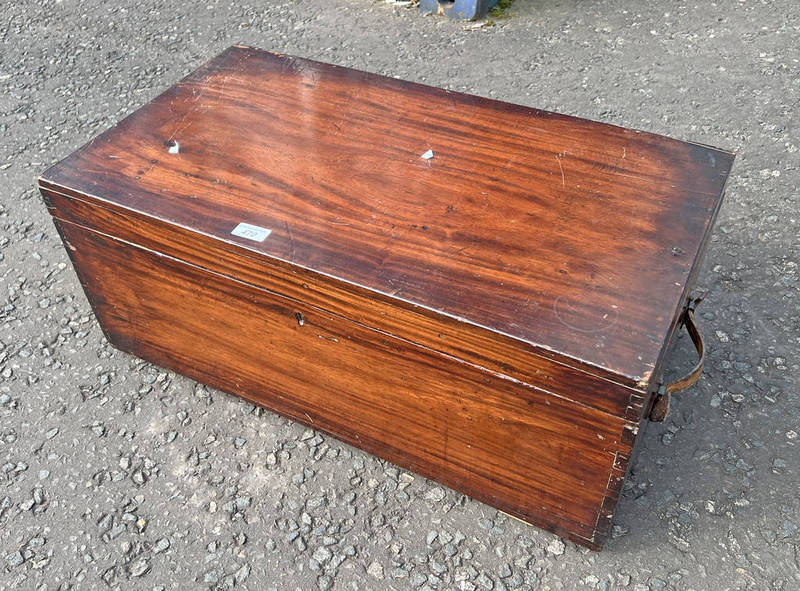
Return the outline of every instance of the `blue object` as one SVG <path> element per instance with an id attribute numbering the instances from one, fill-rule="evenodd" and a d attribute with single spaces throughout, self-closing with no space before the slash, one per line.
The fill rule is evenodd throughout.
<path id="1" fill-rule="evenodd" d="M 481 18 L 491 9 L 498 4 L 498 0 L 420 0 L 420 6 L 422 14 L 438 14 L 458 19 L 470 19 Z"/>

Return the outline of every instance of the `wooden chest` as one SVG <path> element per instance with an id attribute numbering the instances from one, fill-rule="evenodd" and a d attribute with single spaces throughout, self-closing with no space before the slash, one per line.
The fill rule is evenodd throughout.
<path id="1" fill-rule="evenodd" d="M 235 45 L 42 175 L 38 183 L 107 340 L 122 350 L 268 408 L 591 548 L 600 548 L 607 537 L 636 436 L 658 394 L 665 350 L 685 315 L 690 287 L 721 200 L 733 155 L 704 146 Z"/>

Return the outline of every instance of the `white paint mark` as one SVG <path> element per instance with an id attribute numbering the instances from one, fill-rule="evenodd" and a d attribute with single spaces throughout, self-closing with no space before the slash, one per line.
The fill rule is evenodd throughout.
<path id="1" fill-rule="evenodd" d="M 178 154 L 180 149 L 180 145 L 178 141 L 176 140 L 172 140 L 170 147 L 168 149 L 168 153 L 173 154 Z"/>
<path id="2" fill-rule="evenodd" d="M 429 149 L 419 157 L 423 158 L 421 159 L 429 160 L 433 158 L 434 157 L 434 153 L 433 151 Z"/>
<path id="3" fill-rule="evenodd" d="M 232 235 L 255 241 L 262 242 L 271 234 L 271 229 L 269 229 L 241 222 L 231 232 Z"/>

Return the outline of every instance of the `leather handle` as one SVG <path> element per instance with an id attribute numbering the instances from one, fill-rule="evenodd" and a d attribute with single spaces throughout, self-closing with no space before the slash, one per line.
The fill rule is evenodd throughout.
<path id="1" fill-rule="evenodd" d="M 649 418 L 653 422 L 663 422 L 669 413 L 671 398 L 672 393 L 684 390 L 694 385 L 699 379 L 703 371 L 705 363 L 705 345 L 701 334 L 695 322 L 694 312 L 697 305 L 701 302 L 703 298 L 695 298 L 689 302 L 682 316 L 682 325 L 685 326 L 698 353 L 698 361 L 694 368 L 685 376 L 668 384 L 661 384 L 657 392 L 657 396 L 652 406 Z"/>

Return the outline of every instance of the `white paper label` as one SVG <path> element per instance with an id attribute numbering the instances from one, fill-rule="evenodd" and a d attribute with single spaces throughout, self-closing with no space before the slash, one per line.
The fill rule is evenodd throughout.
<path id="1" fill-rule="evenodd" d="M 255 241 L 262 242 L 271 234 L 271 230 L 242 222 L 237 225 L 231 232 L 232 235 Z"/>

